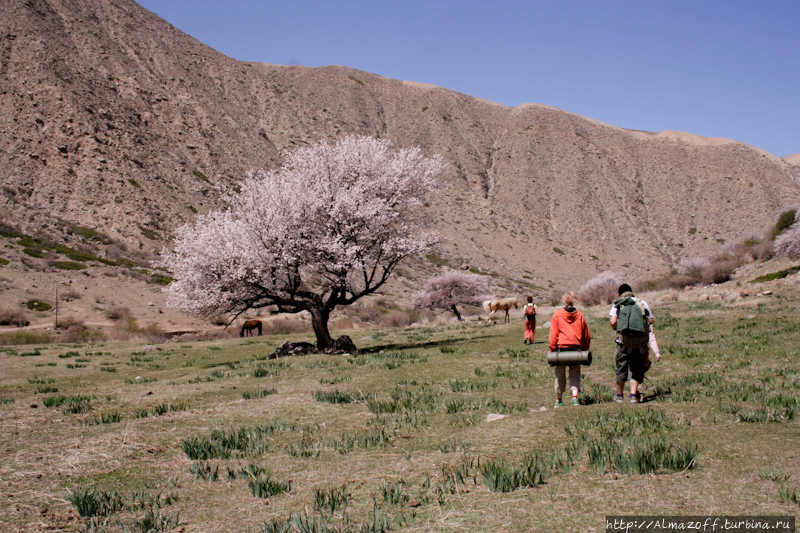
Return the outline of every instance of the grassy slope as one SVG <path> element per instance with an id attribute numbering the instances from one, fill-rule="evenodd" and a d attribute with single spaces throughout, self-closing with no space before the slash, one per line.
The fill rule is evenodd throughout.
<path id="1" fill-rule="evenodd" d="M 31 347 L 7 349 L 0 355 L 0 390 L 2 421 L 0 475 L 5 493 L 0 502 L 0 525 L 34 531 L 41 524 L 77 529 L 81 523 L 69 502 L 68 488 L 118 489 L 129 504 L 133 490 L 178 500 L 160 511 L 168 517 L 178 512 L 189 531 L 257 531 L 267 519 L 281 519 L 306 508 L 314 517 L 315 489 L 346 486 L 351 499 L 346 513 L 357 523 L 373 517 L 373 495 L 383 516 L 393 518 L 393 529 L 450 531 L 599 529 L 609 514 L 798 514 L 798 506 L 781 502 L 778 488 L 800 486 L 799 419 L 744 423 L 740 420 L 784 412 L 800 400 L 800 322 L 796 292 L 784 288 L 773 295 L 730 308 L 708 303 L 673 303 L 655 308 L 663 360 L 651 370 L 645 389 L 651 398 L 648 406 L 598 402 L 608 395 L 602 384 L 613 381 L 612 359 L 613 339 L 603 308 L 588 310 L 596 358 L 585 384 L 587 405 L 554 410 L 551 371 L 544 362 L 546 330 L 538 330 L 534 347 L 522 346 L 522 321 L 490 327 L 480 323 L 420 329 L 349 332 L 365 353 L 360 357 L 316 355 L 271 362 L 262 359 L 286 338 L 278 337 L 162 345 L 163 350 L 142 353 L 140 345 L 43 346 L 37 356 Z M 517 460 L 538 449 L 560 449 L 596 435 L 573 430 L 603 413 L 613 415 L 649 409 L 667 413 L 674 428 L 662 433 L 677 445 L 697 445 L 698 455 L 693 467 L 682 472 L 635 475 L 595 471 L 582 456 L 551 474 L 544 484 L 500 494 L 489 491 L 477 465 L 501 459 Z M 266 452 L 209 463 L 221 468 L 218 482 L 195 479 L 181 444 L 188 437 L 208 438 L 213 428 L 230 429 L 265 425 L 278 420 L 294 428 L 264 437 Z M 314 400 L 315 391 L 357 391 L 389 403 L 394 389 L 420 398 L 415 409 L 375 417 L 365 402 L 334 404 Z M 228 480 L 226 466 L 234 470 L 251 463 L 268 468 L 275 480 L 292 482 L 292 492 L 264 499 L 252 497 L 246 479 Z M 63 407 L 44 408 L 43 398 L 91 394 L 90 412 L 66 414 Z M 334 443 L 376 434 L 382 427 L 390 443 L 337 452 Z M 400 479 L 405 499 L 421 501 L 418 508 L 387 503 L 380 489 Z M 467 461 L 467 483 L 452 486 L 452 474 Z M 277 393 L 245 401 L 241 393 L 275 388 Z M 510 417 L 487 424 L 487 413 L 508 410 Z M 681 376 L 706 376 L 706 385 L 680 381 Z M 265 368 L 278 375 L 253 378 L 255 368 Z M 142 519 L 141 509 L 120 513 L 119 517 Z M 174 408 L 159 417 L 152 412 L 160 403 Z M 117 411 L 120 423 L 95 423 Z M 475 388 L 471 392 L 453 392 L 453 388 Z M 145 418 L 134 417 L 144 409 L 151 413 Z M 59 392 L 37 393 L 50 386 Z"/>

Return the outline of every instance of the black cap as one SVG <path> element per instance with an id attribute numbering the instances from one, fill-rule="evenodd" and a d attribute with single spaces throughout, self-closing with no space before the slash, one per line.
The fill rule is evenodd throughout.
<path id="1" fill-rule="evenodd" d="M 632 292 L 632 289 L 630 285 L 626 284 L 622 284 L 619 288 L 618 290 L 618 294 L 621 295 L 626 292 Z"/>

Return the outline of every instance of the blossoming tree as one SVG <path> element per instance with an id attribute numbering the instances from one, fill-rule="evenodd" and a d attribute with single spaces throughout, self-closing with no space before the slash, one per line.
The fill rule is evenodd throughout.
<path id="1" fill-rule="evenodd" d="M 457 308 L 457 304 L 475 305 L 480 306 L 484 300 L 491 299 L 491 292 L 485 277 L 470 273 L 451 271 L 440 276 L 432 278 L 427 282 L 424 290 L 414 295 L 412 305 L 417 308 L 426 308 L 448 310 L 455 314 L 459 321 L 463 321 L 460 313 Z"/>
<path id="2" fill-rule="evenodd" d="M 401 260 L 426 251 L 439 240 L 437 233 L 419 231 L 424 199 L 434 186 L 442 165 L 440 157 L 424 158 L 419 149 L 392 150 L 387 140 L 351 136 L 334 145 L 323 142 L 288 155 L 281 170 L 251 173 L 227 209 L 198 217 L 195 224 L 179 229 L 173 252 L 165 250 L 158 264 L 172 272 L 174 280 L 168 288 L 168 305 L 206 317 L 228 312 L 237 316 L 249 309 L 277 306 L 279 313 L 309 311 L 319 350 L 334 345 L 328 329 L 329 316 L 336 306 L 349 305 L 381 288 Z"/>

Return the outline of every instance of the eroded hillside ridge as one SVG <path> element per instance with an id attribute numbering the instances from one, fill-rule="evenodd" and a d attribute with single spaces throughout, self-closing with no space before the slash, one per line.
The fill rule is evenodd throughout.
<path id="1" fill-rule="evenodd" d="M 282 152 L 319 140 L 332 141 L 351 133 L 388 137 L 398 147 L 421 146 L 427 155 L 441 153 L 447 163 L 441 188 L 428 207 L 432 222 L 450 239 L 441 253 L 453 265 L 467 264 L 509 275 L 528 270 L 536 281 L 583 280 L 608 267 L 634 271 L 663 270 L 684 255 L 714 253 L 728 242 L 748 237 L 770 225 L 781 208 L 800 200 L 800 170 L 798 156 L 782 159 L 738 142 L 674 132 L 650 133 L 622 129 L 545 106 L 531 104 L 510 108 L 430 85 L 393 80 L 339 66 L 312 68 L 239 62 L 218 53 L 129 0 L 7 0 L 0 4 L 0 173 L 3 199 L 2 221 L 29 232 L 53 230 L 59 220 L 97 229 L 115 238 L 153 249 L 196 213 L 220 206 L 250 169 L 279 167 Z"/>

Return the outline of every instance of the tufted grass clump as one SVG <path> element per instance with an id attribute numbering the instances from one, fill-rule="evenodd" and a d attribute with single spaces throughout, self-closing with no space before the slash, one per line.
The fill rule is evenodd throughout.
<path id="1" fill-rule="evenodd" d="M 259 533 L 291 533 L 295 532 L 304 533 L 386 533 L 392 526 L 392 518 L 387 516 L 377 505 L 374 501 L 371 515 L 363 522 L 355 522 L 348 514 L 344 513 L 340 521 L 332 522 L 335 518 L 323 511 L 318 511 L 314 516 L 305 511 L 292 512 L 287 519 L 272 519 L 262 524 Z M 401 520 L 397 520 L 400 526 Z"/>
<path id="2" fill-rule="evenodd" d="M 453 346 L 440 346 L 439 348 L 441 353 L 444 354 L 467 353 L 467 351 L 462 348 L 460 348 Z"/>
<path id="3" fill-rule="evenodd" d="M 518 402 L 513 402 L 501 400 L 495 397 L 492 397 L 486 401 L 486 408 L 490 410 L 492 413 L 503 414 L 512 414 L 515 412 L 522 412 L 527 411 L 528 405 L 526 401 Z"/>
<path id="4" fill-rule="evenodd" d="M 189 470 L 193 477 L 207 481 L 217 481 L 219 478 L 219 465 L 212 466 L 208 461 L 194 461 Z"/>
<path id="5" fill-rule="evenodd" d="M 779 489 L 779 497 L 783 503 L 788 504 L 792 504 L 796 506 L 800 506 L 800 500 L 798 497 L 798 487 L 793 487 L 781 486 Z"/>
<path id="6" fill-rule="evenodd" d="M 338 509 L 346 509 L 351 495 L 347 491 L 347 483 L 338 487 L 328 486 L 314 489 L 315 510 L 322 511 L 331 514 L 335 513 Z"/>
<path id="7" fill-rule="evenodd" d="M 487 391 L 491 388 L 498 388 L 498 383 L 493 381 L 488 381 L 476 380 L 472 378 L 468 378 L 466 379 L 461 379 L 451 380 L 448 382 L 452 392 L 460 393 L 461 392 L 483 392 Z"/>
<path id="8" fill-rule="evenodd" d="M 317 458 L 320 456 L 322 449 L 322 443 L 310 440 L 303 440 L 298 443 L 287 446 L 284 450 L 287 455 L 291 457 L 306 459 L 311 458 Z"/>
<path id="9" fill-rule="evenodd" d="M 271 363 L 266 365 L 262 364 L 257 365 L 253 370 L 252 375 L 254 378 L 271 377 L 276 377 L 280 374 L 281 370 L 281 366 Z"/>
<path id="10" fill-rule="evenodd" d="M 251 391 L 243 391 L 241 394 L 242 398 L 246 400 L 262 398 L 270 395 L 277 394 L 277 389 L 273 388 L 265 389 Z"/>
<path id="11" fill-rule="evenodd" d="M 690 444 L 675 444 L 670 437 L 660 436 L 638 436 L 621 439 L 613 439 L 600 437 L 587 442 L 587 456 L 590 467 L 600 474 L 610 471 L 626 474 L 667 473 L 684 471 L 692 466 L 698 453 L 697 447 Z"/>
<path id="12" fill-rule="evenodd" d="M 44 398 L 43 401 L 44 406 L 50 408 L 64 407 L 64 414 L 76 414 L 90 411 L 91 409 L 90 402 L 93 397 L 80 395 L 65 396 L 61 395 L 57 395 Z"/>
<path id="13" fill-rule="evenodd" d="M 227 447 L 218 446 L 209 439 L 201 437 L 192 436 L 183 439 L 181 443 L 183 451 L 187 457 L 192 460 L 206 460 L 214 458 L 227 459 L 231 457 L 231 450 Z"/>
<path id="14" fill-rule="evenodd" d="M 529 350 L 525 349 L 513 348 L 508 348 L 499 352 L 499 356 L 508 356 L 510 359 L 518 361 L 520 359 L 525 359 L 530 358 L 532 354 Z"/>
<path id="15" fill-rule="evenodd" d="M 332 391 L 315 391 L 314 396 L 316 401 L 334 404 L 346 404 L 359 401 L 364 401 L 369 398 L 359 391 L 349 392 L 335 389 Z"/>
<path id="16" fill-rule="evenodd" d="M 578 397 L 580 405 L 589 405 L 603 403 L 608 403 L 612 402 L 615 394 L 616 393 L 605 384 L 600 384 L 587 380 L 579 393 Z"/>
<path id="17" fill-rule="evenodd" d="M 367 402 L 367 406 L 370 411 L 375 414 L 391 414 L 397 412 L 400 408 L 399 404 L 395 401 L 382 401 L 375 398 L 370 398 Z"/>
<path id="18" fill-rule="evenodd" d="M 294 425 L 278 420 L 261 426 L 243 427 L 227 429 L 213 429 L 209 437 L 192 436 L 182 439 L 181 446 L 186 456 L 191 460 L 226 459 L 234 455 L 241 456 L 259 455 L 267 452 L 270 448 L 270 436 L 279 432 L 294 431 Z"/>
<path id="19" fill-rule="evenodd" d="M 248 486 L 253 496 L 259 498 L 268 498 L 272 496 L 283 494 L 291 491 L 291 481 L 284 482 L 274 479 L 270 474 L 266 473 L 253 478 L 248 481 Z"/>
<path id="20" fill-rule="evenodd" d="M 177 402 L 173 402 L 169 404 L 169 411 L 174 412 L 176 412 L 185 411 L 189 409 L 189 405 L 187 402 L 183 401 L 179 401 Z"/>
<path id="21" fill-rule="evenodd" d="M 389 445 L 392 439 L 384 426 L 383 426 L 351 433 L 347 432 L 340 435 L 338 439 L 331 439 L 326 442 L 327 446 L 339 451 L 340 454 L 346 454 L 357 448 L 366 449 L 380 448 Z"/>
<path id="22" fill-rule="evenodd" d="M 118 512 L 125 508 L 125 504 L 121 495 L 117 490 L 109 492 L 94 488 L 90 489 L 80 487 L 69 490 L 70 495 L 69 501 L 82 518 L 109 516 Z"/>
<path id="23" fill-rule="evenodd" d="M 550 473 L 549 460 L 541 453 L 534 453 L 524 457 L 518 462 L 499 460 L 490 460 L 482 465 L 481 472 L 485 485 L 493 492 L 509 492 L 522 487 L 531 487 L 544 483 Z"/>
<path id="24" fill-rule="evenodd" d="M 102 413 L 100 417 L 100 423 L 105 424 L 119 423 L 121 420 L 120 412 L 114 411 L 107 413 Z"/>
<path id="25" fill-rule="evenodd" d="M 145 533 L 156 533 L 172 531 L 181 524 L 179 513 L 172 515 L 163 514 L 160 509 L 147 508 L 140 519 L 132 518 L 124 521 L 120 521 L 123 525 L 125 531 Z"/>
<path id="26" fill-rule="evenodd" d="M 794 404 L 782 409 L 770 409 L 767 405 L 753 410 L 741 411 L 737 409 L 732 413 L 736 415 L 740 422 L 747 423 L 781 422 L 793 419 L 797 413 L 797 408 Z"/>
<path id="27" fill-rule="evenodd" d="M 791 478 L 791 474 L 787 474 L 770 469 L 771 470 L 765 470 L 760 472 L 759 475 L 762 479 L 767 479 L 777 483 L 785 483 Z"/>
<path id="28" fill-rule="evenodd" d="M 400 506 L 406 504 L 409 500 L 409 496 L 404 490 L 404 484 L 402 481 L 398 482 L 393 482 L 387 483 L 383 481 L 380 487 L 380 490 L 383 501 L 391 505 L 396 505 Z"/>
<path id="29" fill-rule="evenodd" d="M 569 470 L 571 464 L 581 463 L 584 456 L 588 467 L 597 473 L 616 472 L 622 474 L 651 474 L 678 472 L 692 467 L 698 454 L 698 446 L 688 443 L 679 443 L 672 436 L 672 432 L 680 422 L 674 420 L 660 410 L 649 409 L 644 411 L 624 411 L 616 414 L 598 413 L 594 417 L 580 419 L 565 427 L 566 434 L 577 438 L 560 450 L 554 452 L 552 463 L 559 470 Z"/>
<path id="30" fill-rule="evenodd" d="M 415 352 L 410 352 L 399 350 L 386 350 L 373 354 L 372 355 L 372 359 L 385 361 L 389 360 L 400 361 L 412 361 L 419 360 L 420 358 L 419 354 Z"/>
<path id="31" fill-rule="evenodd" d="M 448 414 L 453 414 L 467 410 L 467 403 L 462 399 L 449 399 L 445 401 L 445 409 Z"/>

